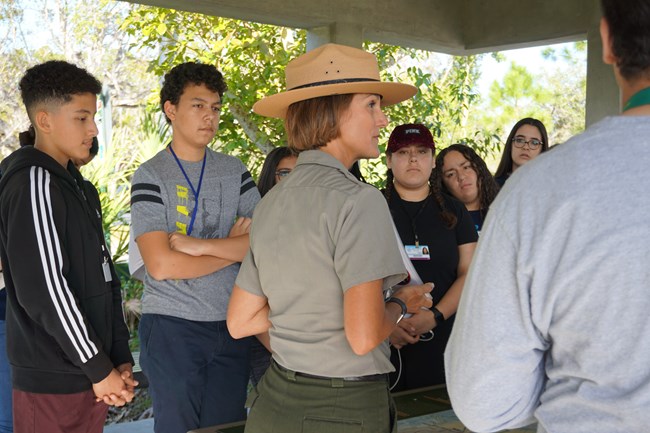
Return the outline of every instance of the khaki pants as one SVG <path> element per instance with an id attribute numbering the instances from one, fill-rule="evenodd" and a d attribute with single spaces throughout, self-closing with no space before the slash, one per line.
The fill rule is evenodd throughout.
<path id="1" fill-rule="evenodd" d="M 246 405 L 250 410 L 245 431 L 249 433 L 397 433 L 395 407 L 386 382 L 343 381 L 342 379 L 319 379 L 303 377 L 289 371 L 283 371 L 274 361 L 257 386 L 249 395 Z"/>

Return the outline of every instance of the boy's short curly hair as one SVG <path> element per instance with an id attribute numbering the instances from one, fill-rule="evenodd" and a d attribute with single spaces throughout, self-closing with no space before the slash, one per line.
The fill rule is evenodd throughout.
<path id="1" fill-rule="evenodd" d="M 164 114 L 164 105 L 166 101 L 170 101 L 174 105 L 178 104 L 181 96 L 188 84 L 199 85 L 204 85 L 210 90 L 218 93 L 222 98 L 227 87 L 222 75 L 215 66 L 211 65 L 192 62 L 187 62 L 176 66 L 169 71 L 165 76 L 163 85 L 160 94 L 160 105 Z M 167 122 L 171 123 L 170 119 L 165 115 Z"/>
<path id="2" fill-rule="evenodd" d="M 20 81 L 19 86 L 23 102 L 32 121 L 32 111 L 39 104 L 51 104 L 62 105 L 71 101 L 72 96 L 86 93 L 99 94 L 102 87 L 100 82 L 92 75 L 85 70 L 65 61 L 53 60 L 40 64 L 28 69 Z"/>

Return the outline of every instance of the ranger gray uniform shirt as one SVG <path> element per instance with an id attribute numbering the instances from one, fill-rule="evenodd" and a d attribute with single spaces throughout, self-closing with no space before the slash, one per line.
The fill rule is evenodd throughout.
<path id="1" fill-rule="evenodd" d="M 344 334 L 343 295 L 349 287 L 382 278 L 384 290 L 402 281 L 406 275 L 386 201 L 378 190 L 355 179 L 337 159 L 319 150 L 302 151 L 293 172 L 269 192 L 260 203 L 254 214 L 251 232 L 251 248 L 242 265 L 237 281 L 238 286 L 255 295 L 267 297 L 270 308 L 269 318 L 272 323 L 270 333 L 274 359 L 281 365 L 291 370 L 328 377 L 346 377 L 392 372 L 387 341 L 364 356 L 354 354 Z M 379 289 L 375 296 L 383 297 Z"/>

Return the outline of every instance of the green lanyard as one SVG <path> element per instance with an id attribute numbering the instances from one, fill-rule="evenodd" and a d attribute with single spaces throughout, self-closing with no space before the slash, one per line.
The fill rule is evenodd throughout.
<path id="1" fill-rule="evenodd" d="M 632 96 L 622 110 L 625 111 L 643 105 L 650 104 L 650 86 L 639 91 Z"/>

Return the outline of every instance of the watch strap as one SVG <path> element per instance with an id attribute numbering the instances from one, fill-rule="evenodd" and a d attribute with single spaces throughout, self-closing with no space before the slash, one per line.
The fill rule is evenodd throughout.
<path id="1" fill-rule="evenodd" d="M 444 315 L 436 308 L 434 307 L 430 310 L 433 312 L 435 323 L 436 321 L 436 326 L 438 326 L 442 324 L 445 320 L 445 319 Z"/>
<path id="2" fill-rule="evenodd" d="M 385 303 L 395 303 L 399 305 L 401 309 L 401 312 L 399 317 L 396 323 L 399 323 L 402 319 L 407 313 L 407 307 L 405 303 L 400 299 L 396 297 L 391 296 L 385 300 Z"/>

